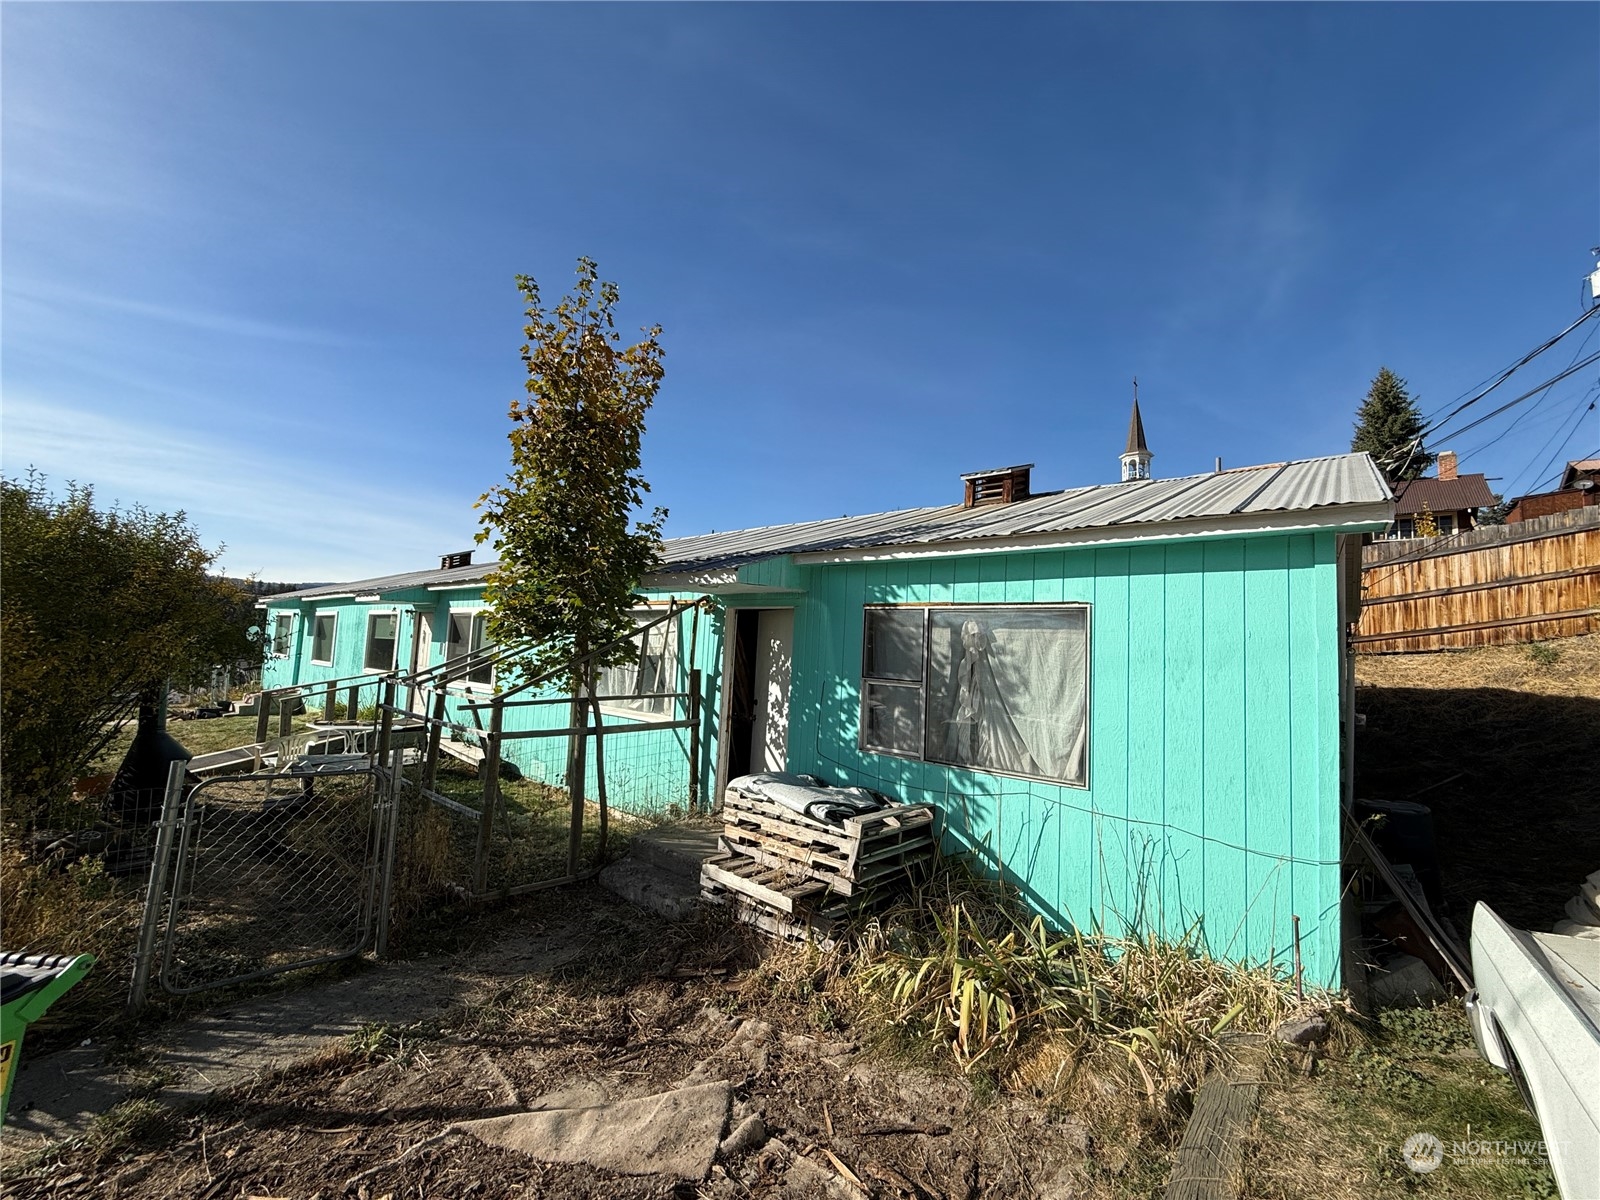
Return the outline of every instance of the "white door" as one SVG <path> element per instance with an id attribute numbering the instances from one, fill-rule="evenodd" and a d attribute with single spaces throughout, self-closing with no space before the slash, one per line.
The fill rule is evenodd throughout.
<path id="1" fill-rule="evenodd" d="M 425 610 L 415 610 L 413 615 L 414 631 L 414 639 L 411 667 L 412 674 L 423 672 L 430 666 L 432 631 L 432 612 Z M 420 712 L 426 707 L 427 699 L 417 687 L 409 688 L 411 710 Z"/>
<path id="2" fill-rule="evenodd" d="M 754 663 L 755 709 L 752 733 L 751 771 L 781 771 L 785 769 L 793 634 L 793 609 L 771 609 L 760 612 Z"/>

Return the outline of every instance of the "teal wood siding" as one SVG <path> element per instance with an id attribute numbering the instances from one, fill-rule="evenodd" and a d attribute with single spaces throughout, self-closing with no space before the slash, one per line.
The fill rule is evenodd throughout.
<path id="1" fill-rule="evenodd" d="M 807 591 L 797 608 L 789 742 L 789 767 L 940 807 L 950 848 L 969 851 L 979 868 L 1008 882 L 1032 907 L 1057 923 L 1113 932 L 1153 928 L 1175 937 L 1198 923 L 1206 947 L 1220 957 L 1288 966 L 1292 959 L 1292 916 L 1300 916 L 1306 977 L 1331 986 L 1339 983 L 1339 631 L 1334 532 L 1074 550 L 801 569 Z M 857 748 L 863 606 L 874 603 L 1083 603 L 1091 605 L 1089 786 L 1076 788 L 876 754 Z"/>
<path id="2" fill-rule="evenodd" d="M 969 851 L 978 868 L 1005 880 L 1029 905 L 1058 925 L 1113 931 L 1155 929 L 1174 937 L 1195 926 L 1213 954 L 1287 968 L 1292 958 L 1292 916 L 1299 915 L 1307 979 L 1339 984 L 1340 639 L 1334 531 L 1304 534 L 1179 540 L 1164 544 L 810 567 L 783 558 L 740 568 L 742 584 L 785 590 L 717 598 L 678 619 L 678 688 L 685 688 L 691 664 L 702 671 L 700 794 L 709 802 L 715 786 L 727 621 L 737 608 L 793 607 L 796 612 L 788 742 L 789 768 L 939 806 L 949 848 Z M 1091 607 L 1088 786 L 1068 787 L 862 751 L 858 748 L 863 608 L 871 603 L 1014 604 L 1085 603 Z M 368 612 L 400 609 L 400 667 L 408 669 L 416 606 L 433 606 L 430 663 L 443 661 L 449 612 L 481 606 L 477 590 L 386 596 L 382 604 L 328 601 L 290 605 L 297 613 L 295 655 L 266 663 L 265 686 L 279 687 L 360 673 Z M 688 789 L 687 730 L 650 730 L 606 739 L 611 804 L 625 811 L 657 815 L 685 805 Z M 508 739 L 504 753 L 530 778 L 559 786 L 564 782 L 566 738 Z M 341 614 L 333 666 L 310 664 L 311 622 L 319 608 Z M 506 730 L 564 729 L 569 708 L 556 703 L 507 710 Z M 467 730 L 479 727 L 468 702 L 488 698 L 485 690 L 452 689 L 449 718 Z M 591 753 L 587 794 L 595 796 L 595 762 Z M 640 722 L 608 714 L 611 728 Z M 652 592 L 657 605 L 675 594 Z"/>

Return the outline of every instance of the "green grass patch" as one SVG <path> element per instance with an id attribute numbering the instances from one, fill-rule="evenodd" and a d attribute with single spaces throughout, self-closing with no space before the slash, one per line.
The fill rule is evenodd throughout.
<path id="1" fill-rule="evenodd" d="M 1484 1143 L 1527 1146 L 1543 1140 L 1537 1119 L 1526 1109 L 1510 1078 L 1477 1055 L 1464 1010 L 1458 1001 L 1431 1008 L 1381 1010 L 1373 1024 L 1353 1031 L 1348 1049 L 1321 1062 L 1314 1077 L 1289 1078 L 1268 1090 L 1247 1160 L 1248 1194 L 1268 1198 L 1314 1195 L 1330 1198 L 1444 1196 L 1475 1200 L 1554 1200 L 1559 1195 L 1545 1159 L 1511 1150 L 1482 1153 Z M 1408 1167 L 1401 1148 L 1413 1134 L 1431 1134 L 1443 1144 L 1446 1158 L 1436 1170 L 1420 1173 Z"/>

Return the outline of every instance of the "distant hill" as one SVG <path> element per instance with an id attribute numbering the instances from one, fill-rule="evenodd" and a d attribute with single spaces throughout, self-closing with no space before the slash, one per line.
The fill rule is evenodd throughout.
<path id="1" fill-rule="evenodd" d="M 326 583 L 312 582 L 278 582 L 232 577 L 224 577 L 227 581 L 235 584 L 248 593 L 260 597 L 269 596 L 311 587 L 326 586 Z"/>

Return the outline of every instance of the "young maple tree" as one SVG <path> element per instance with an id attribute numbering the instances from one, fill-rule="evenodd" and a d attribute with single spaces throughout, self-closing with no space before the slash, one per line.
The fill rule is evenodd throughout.
<path id="1" fill-rule="evenodd" d="M 1369 452 L 1391 481 L 1418 479 L 1435 462 L 1435 456 L 1424 449 L 1422 441 L 1426 424 L 1404 381 L 1385 365 L 1372 382 L 1367 395 L 1358 410 L 1351 450 Z"/>
<path id="2" fill-rule="evenodd" d="M 573 697 L 573 728 L 586 726 L 600 667 L 638 656 L 638 646 L 631 641 L 603 650 L 634 632 L 635 587 L 657 561 L 666 511 L 658 506 L 646 519 L 639 516 L 649 487 L 639 468 L 644 424 L 664 374 L 659 326 L 644 328 L 645 339 L 624 348 L 613 319 L 620 292 L 614 283 L 600 281 L 594 261 L 580 257 L 576 289 L 547 311 L 532 276 L 516 276 L 526 315 L 521 356 L 527 372 L 526 396 L 510 403 L 511 468 L 506 481 L 481 496 L 479 544 L 492 538 L 500 563 L 486 580 L 490 635 L 498 645 L 529 644 L 522 666 L 537 675 L 552 672 Z M 572 858 L 580 837 L 585 765 L 584 737 L 576 734 L 569 743 L 568 786 L 574 809 Z"/>

